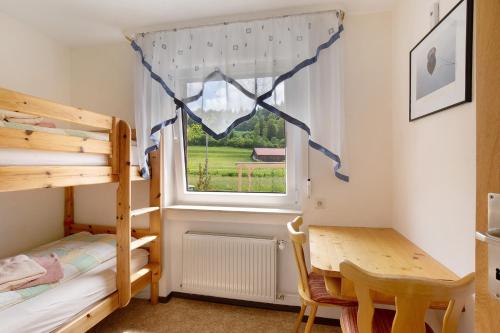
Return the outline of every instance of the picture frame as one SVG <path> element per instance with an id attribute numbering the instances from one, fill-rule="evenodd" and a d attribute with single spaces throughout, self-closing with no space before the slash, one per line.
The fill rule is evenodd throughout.
<path id="1" fill-rule="evenodd" d="M 458 105 L 472 101 L 472 68 L 473 46 L 473 0 L 462 0 L 449 11 L 444 18 L 425 35 L 410 51 L 410 69 L 409 118 L 410 122 L 454 107 Z"/>

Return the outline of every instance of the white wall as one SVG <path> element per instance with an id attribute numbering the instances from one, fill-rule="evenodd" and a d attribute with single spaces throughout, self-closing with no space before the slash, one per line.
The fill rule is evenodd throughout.
<path id="1" fill-rule="evenodd" d="M 0 86 L 64 103 L 70 103 L 70 50 L 32 29 L 0 13 L 0 39 L 2 43 L 0 51 Z M 62 236 L 63 206 L 64 201 L 62 189 L 51 189 L 49 190 L 26 191 L 10 193 L 0 193 L 0 235 L 2 235 L 0 243 L 0 258 L 7 256 L 56 239 Z"/>
<path id="2" fill-rule="evenodd" d="M 93 111 L 118 117 L 134 125 L 133 100 L 133 81 L 134 53 L 130 46 L 125 40 L 121 43 L 104 45 L 92 47 L 77 48 L 71 49 L 71 85 L 72 89 L 71 104 Z M 114 224 L 116 206 L 116 183 L 78 187 L 75 190 L 75 219 L 76 223 L 99 224 Z M 134 182 L 132 188 L 133 208 L 146 207 L 149 190 L 147 182 Z M 146 220 L 146 215 L 133 220 L 139 224 Z"/>
<path id="3" fill-rule="evenodd" d="M 391 202 L 392 185 L 391 176 L 392 157 L 391 134 L 391 13 L 384 13 L 346 16 L 345 25 L 346 110 L 348 115 L 348 141 L 351 163 L 351 181 L 348 185 L 339 181 L 332 175 L 332 163 L 322 155 L 311 149 L 311 161 L 313 180 L 313 199 L 306 202 L 303 208 L 306 224 L 319 224 L 370 226 L 391 226 Z M 73 49 L 71 53 L 72 65 L 72 103 L 95 111 L 118 116 L 128 120 L 133 120 L 132 99 L 132 70 L 135 56 L 126 42 L 119 44 Z M 285 224 L 292 216 L 215 213 L 183 213 L 168 210 L 166 214 L 165 225 L 166 242 L 165 247 L 165 272 L 161 290 L 164 296 L 171 290 L 178 290 L 181 281 L 180 260 L 182 234 L 187 230 L 263 234 L 274 235 L 281 239 L 287 239 Z M 114 185 L 102 185 L 95 188 L 90 187 L 78 188 L 76 194 L 77 203 L 76 220 L 85 223 L 111 223 L 114 216 Z M 291 296 L 285 299 L 285 303 L 294 303 L 296 299 L 296 269 L 291 252 L 288 248 L 286 252 L 280 252 L 279 291 Z M 135 184 L 137 191 L 133 193 L 140 200 L 141 195 L 147 195 L 147 184 Z M 314 199 L 321 199 L 324 203 L 324 209 L 314 210 Z M 135 202 L 135 206 L 139 207 L 141 203 Z"/>
<path id="4" fill-rule="evenodd" d="M 95 112 L 116 116 L 127 121 L 132 124 L 134 123 L 133 104 L 133 71 L 135 58 L 133 51 L 124 38 L 123 43 L 111 44 L 94 47 L 77 48 L 71 49 L 71 85 L 72 89 L 71 100 L 71 104 L 86 108 Z"/>
<path id="5" fill-rule="evenodd" d="M 313 200 L 306 202 L 304 208 L 305 219 L 308 223 L 359 226 L 391 226 L 392 165 L 391 126 L 391 74 L 392 70 L 391 57 L 391 12 L 382 12 L 363 15 L 345 15 L 345 50 L 344 59 L 346 129 L 347 152 L 349 160 L 350 183 L 339 182 L 332 174 L 332 164 L 323 157 L 321 153 L 311 149 L 311 169 L 310 173 L 313 180 Z M 323 199 L 325 210 L 314 209 L 314 204 L 316 199 Z"/>
<path id="6" fill-rule="evenodd" d="M 404 234 L 437 259 L 444 263 L 458 274 L 463 275 L 474 270 L 475 172 L 475 102 L 465 104 L 410 123 L 408 119 L 408 55 L 409 51 L 425 34 L 429 28 L 426 16 L 430 1 L 405 0 L 399 2 L 394 16 L 393 81 L 393 132 L 394 172 L 394 227 Z M 441 0 L 441 13 L 446 13 L 458 0 Z"/>
<path id="7" fill-rule="evenodd" d="M 392 106 L 393 112 L 393 152 L 394 160 L 393 227 L 438 260 L 461 276 L 474 270 L 475 190 L 475 102 L 462 105 L 410 123 L 408 122 L 409 60 L 409 50 L 429 31 L 429 21 L 427 14 L 431 0 L 398 0 L 393 16 L 393 102 Z M 459 1 L 456 0 L 440 0 L 441 18 Z M 466 313 L 466 318 L 471 324 L 473 312 L 470 308 Z M 465 331 L 472 331 L 472 326 L 464 326 Z"/>

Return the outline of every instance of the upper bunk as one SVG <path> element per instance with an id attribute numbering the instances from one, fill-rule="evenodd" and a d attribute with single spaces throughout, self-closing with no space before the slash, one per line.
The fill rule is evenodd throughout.
<path id="1" fill-rule="evenodd" d="M 71 128 L 53 128 L 9 121 L 0 119 L 0 192 L 106 183 L 119 181 L 120 169 L 120 145 L 126 145 L 125 140 L 133 140 L 133 135 L 126 137 L 119 134 L 119 123 L 128 127 L 126 122 L 117 118 L 74 107 L 60 104 L 6 89 L 0 87 L 0 112 L 4 111 L 50 119 L 59 122 L 69 123 Z M 130 166 L 130 180 L 143 180 L 136 162 L 131 157 Z M 131 156 L 137 156 L 137 152 L 132 151 Z M 137 149 L 133 144 L 130 150 Z M 75 125 L 83 129 L 74 129 Z"/>

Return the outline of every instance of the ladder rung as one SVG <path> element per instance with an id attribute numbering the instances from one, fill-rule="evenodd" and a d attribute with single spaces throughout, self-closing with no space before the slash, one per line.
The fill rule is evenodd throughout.
<path id="1" fill-rule="evenodd" d="M 157 235 L 153 235 L 149 236 L 145 236 L 140 238 L 136 240 L 131 242 L 131 250 L 133 250 L 141 247 L 157 239 Z"/>
<path id="2" fill-rule="evenodd" d="M 137 216 L 149 213 L 156 211 L 160 209 L 160 207 L 145 207 L 147 208 L 142 208 L 134 210 L 131 211 L 131 217 Z"/>
<path id="3" fill-rule="evenodd" d="M 154 273 L 158 268 L 158 264 L 154 263 L 150 263 L 146 265 L 145 266 L 135 273 L 131 275 L 131 283 L 135 282 L 136 281 L 142 277 L 150 272 Z"/>

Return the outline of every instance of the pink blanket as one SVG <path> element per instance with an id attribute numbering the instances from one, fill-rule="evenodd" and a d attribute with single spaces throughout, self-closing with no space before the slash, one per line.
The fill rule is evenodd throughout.
<path id="1" fill-rule="evenodd" d="M 32 257 L 33 260 L 46 269 L 47 273 L 29 282 L 17 286 L 13 289 L 16 290 L 28 288 L 43 284 L 47 284 L 54 283 L 62 279 L 64 275 L 62 267 L 60 263 L 59 259 L 55 253 L 53 253 L 49 256 L 41 257 Z"/>
<path id="2" fill-rule="evenodd" d="M 34 260 L 25 255 L 18 255 L 16 256 L 0 260 L 0 292 L 8 291 L 17 285 L 26 283 L 31 281 L 46 274 L 46 270 Z"/>

